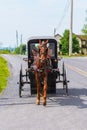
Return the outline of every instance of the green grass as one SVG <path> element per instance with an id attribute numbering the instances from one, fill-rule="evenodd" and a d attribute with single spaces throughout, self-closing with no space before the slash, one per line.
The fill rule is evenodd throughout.
<path id="1" fill-rule="evenodd" d="M 5 89 L 8 83 L 8 78 L 10 74 L 7 62 L 4 58 L 0 56 L 0 93 Z"/>
<path id="2" fill-rule="evenodd" d="M 12 53 L 8 50 L 0 50 L 0 54 L 10 54 Z"/>

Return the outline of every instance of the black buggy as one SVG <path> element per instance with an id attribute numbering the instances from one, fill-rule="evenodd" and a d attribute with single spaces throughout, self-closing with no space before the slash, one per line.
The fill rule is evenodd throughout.
<path id="1" fill-rule="evenodd" d="M 22 69 L 22 64 L 21 67 L 19 77 L 19 97 L 22 97 L 22 93 L 24 90 L 24 88 L 25 84 L 29 84 L 30 86 L 30 91 L 31 95 L 34 94 L 36 94 L 36 82 L 35 75 L 32 69 L 31 68 L 33 61 L 34 63 L 34 58 L 32 54 L 32 50 L 34 49 L 36 50 L 38 49 L 39 41 L 40 40 L 48 40 L 48 48 L 49 48 L 51 53 L 50 62 L 52 69 L 52 71 L 48 73 L 48 86 L 47 93 L 50 94 L 56 94 L 56 84 L 58 83 L 62 83 L 63 85 L 63 89 L 65 89 L 67 96 L 68 94 L 68 83 L 69 81 L 67 79 L 65 66 L 63 61 L 62 68 L 62 72 L 60 72 L 58 65 L 59 60 L 60 60 L 62 59 L 58 58 L 58 44 L 55 38 L 53 37 L 33 37 L 29 39 L 27 43 L 27 50 L 28 58 L 24 58 L 25 61 L 27 61 L 28 66 L 25 70 L 25 74 L 23 74 Z"/>

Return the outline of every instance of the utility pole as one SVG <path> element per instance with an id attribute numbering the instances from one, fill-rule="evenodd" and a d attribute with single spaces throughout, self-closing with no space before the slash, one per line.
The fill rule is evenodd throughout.
<path id="1" fill-rule="evenodd" d="M 22 54 L 22 35 L 21 33 L 20 42 L 20 46 L 21 44 L 20 49 L 20 54 Z"/>
<path id="2" fill-rule="evenodd" d="M 16 42 L 18 48 L 18 31 L 16 29 Z"/>
<path id="3" fill-rule="evenodd" d="M 21 33 L 20 43 L 22 44 L 22 35 Z"/>
<path id="4" fill-rule="evenodd" d="M 56 34 L 56 28 L 54 28 L 54 38 Z"/>
<path id="5" fill-rule="evenodd" d="M 69 56 L 71 56 L 72 52 L 72 34 L 73 22 L 73 0 L 69 0 L 71 1 L 70 14 L 70 31 L 69 44 Z"/>

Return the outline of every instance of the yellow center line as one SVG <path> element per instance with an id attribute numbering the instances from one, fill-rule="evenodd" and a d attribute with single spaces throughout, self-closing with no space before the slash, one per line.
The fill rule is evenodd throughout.
<path id="1" fill-rule="evenodd" d="M 75 71 L 80 74 L 87 77 L 87 72 L 80 69 L 74 66 L 72 66 L 68 64 L 66 64 L 67 67 L 74 71 Z"/>

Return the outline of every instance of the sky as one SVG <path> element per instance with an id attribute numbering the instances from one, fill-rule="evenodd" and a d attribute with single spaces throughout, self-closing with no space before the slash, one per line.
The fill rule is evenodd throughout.
<path id="1" fill-rule="evenodd" d="M 0 0 L 0 47 L 7 47 L 5 46 L 11 47 L 15 47 L 17 46 L 16 37 L 16 30 L 18 33 L 18 45 L 22 44 L 21 43 L 21 35 L 22 37 L 22 43 L 27 43 L 29 37 L 34 36 L 54 36 L 54 28 L 56 28 L 56 34 L 59 33 L 57 34 L 63 35 L 65 29 L 70 29 L 70 1 L 72 0 Z M 73 32 L 76 34 L 82 34 L 81 30 L 86 21 L 85 20 L 85 19 L 87 16 L 86 12 L 87 8 L 87 0 L 73 0 Z"/>

